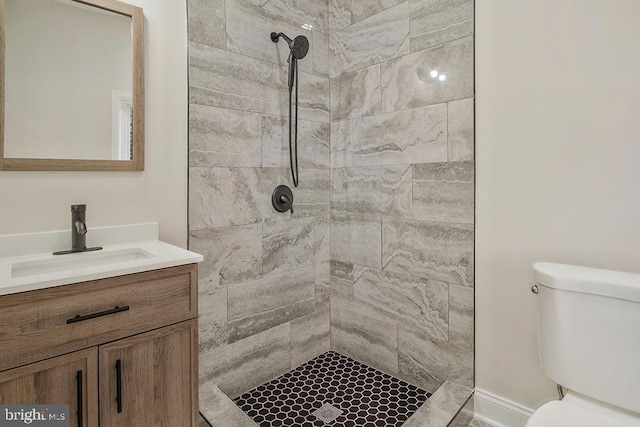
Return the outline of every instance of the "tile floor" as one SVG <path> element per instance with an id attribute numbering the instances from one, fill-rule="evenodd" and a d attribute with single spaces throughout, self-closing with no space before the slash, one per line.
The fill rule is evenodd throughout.
<path id="1" fill-rule="evenodd" d="M 291 371 L 236 398 L 234 402 L 252 418 L 260 427 L 283 426 L 370 426 L 399 427 L 431 396 L 426 391 L 335 352 L 327 352 Z"/>

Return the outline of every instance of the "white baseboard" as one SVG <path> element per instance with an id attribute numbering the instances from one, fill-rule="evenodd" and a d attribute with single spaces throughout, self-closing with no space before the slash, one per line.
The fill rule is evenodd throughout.
<path id="1" fill-rule="evenodd" d="M 481 421 L 496 427 L 524 427 L 533 410 L 516 403 L 512 401 L 480 389 L 476 389 L 474 395 L 474 406 L 475 418 Z"/>

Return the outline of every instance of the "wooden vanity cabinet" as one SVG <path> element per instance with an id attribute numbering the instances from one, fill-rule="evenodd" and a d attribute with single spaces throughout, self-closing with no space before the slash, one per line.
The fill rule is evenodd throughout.
<path id="1" fill-rule="evenodd" d="M 0 372 L 0 404 L 69 404 L 70 427 L 98 426 L 98 385 L 97 348 L 94 347 L 27 365 L 16 369 Z"/>
<path id="2" fill-rule="evenodd" d="M 100 417 L 100 427 L 139 426 L 197 426 L 198 402 L 191 397 L 197 396 L 197 379 L 189 375 L 196 370 L 195 359 L 197 352 L 197 321 L 192 320 L 104 345 L 99 347 Z"/>
<path id="3" fill-rule="evenodd" d="M 9 295 L 0 298 L 0 404 L 69 404 L 71 426 L 164 426 L 169 427 L 198 426 L 197 331 L 197 264 L 192 264 L 124 276 Z M 24 356 L 17 359 L 16 353 Z"/>

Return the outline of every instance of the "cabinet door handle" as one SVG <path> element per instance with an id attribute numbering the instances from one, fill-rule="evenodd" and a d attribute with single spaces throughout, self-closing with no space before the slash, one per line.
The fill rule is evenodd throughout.
<path id="1" fill-rule="evenodd" d="M 122 364 L 121 359 L 118 359 L 115 364 L 116 372 L 116 396 L 117 412 L 120 413 L 122 412 Z"/>
<path id="2" fill-rule="evenodd" d="M 128 311 L 130 307 L 128 306 L 118 307 L 120 306 L 116 306 L 112 309 L 83 316 L 79 315 L 79 314 L 74 317 L 70 319 L 67 319 L 66 323 L 69 324 L 83 321 L 118 313 Z"/>
<path id="3" fill-rule="evenodd" d="M 77 426 L 79 427 L 83 427 L 83 370 L 78 370 L 76 377 L 77 399 L 77 421 L 78 419 Z"/>

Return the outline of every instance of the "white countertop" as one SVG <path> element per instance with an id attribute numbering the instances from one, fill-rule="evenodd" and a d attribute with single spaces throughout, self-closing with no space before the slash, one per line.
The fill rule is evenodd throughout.
<path id="1" fill-rule="evenodd" d="M 0 295 L 4 295 L 136 273 L 169 267 L 201 262 L 204 258 L 198 254 L 161 241 L 157 239 L 157 223 L 119 227 L 105 227 L 88 231 L 88 237 L 93 232 L 95 236 L 110 235 L 101 251 L 86 252 L 55 256 L 51 253 L 55 250 L 69 249 L 57 243 L 53 248 L 50 242 L 61 241 L 60 236 L 52 239 L 52 235 L 64 234 L 64 232 L 34 233 L 20 235 L 0 236 Z M 44 265 L 43 271 L 24 273 L 32 265 Z M 135 259 L 119 261 L 121 254 L 129 254 L 140 255 Z M 94 238 L 89 246 L 99 246 L 101 240 Z M 112 236 L 123 236 L 120 242 Z M 137 238 L 154 240 L 135 241 Z M 105 263 L 100 260 L 112 258 Z M 9 256 L 13 252 L 18 256 Z"/>

